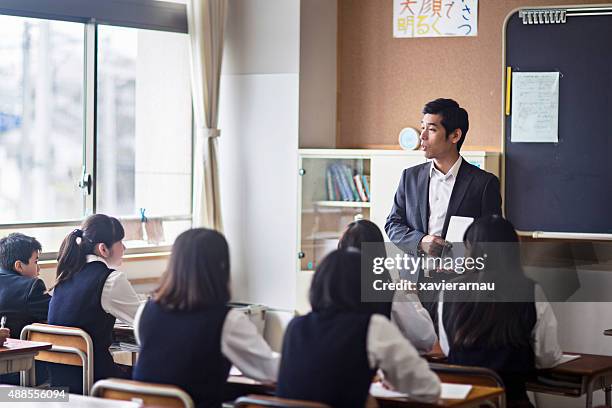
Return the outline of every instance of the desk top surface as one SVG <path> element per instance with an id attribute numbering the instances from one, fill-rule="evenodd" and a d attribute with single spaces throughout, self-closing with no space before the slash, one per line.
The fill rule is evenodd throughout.
<path id="1" fill-rule="evenodd" d="M 382 408 L 387 407 L 407 408 L 428 407 L 450 407 L 459 408 L 465 406 L 472 406 L 475 402 L 482 401 L 495 397 L 504 393 L 502 388 L 473 385 L 468 397 L 462 400 L 452 399 L 440 399 L 435 403 L 425 403 L 403 398 L 376 398 Z M 260 387 L 262 391 L 274 392 L 275 386 L 271 384 L 264 384 L 255 380 L 242 376 L 229 376 L 227 382 L 231 384 L 238 385 L 253 386 Z"/>
<path id="2" fill-rule="evenodd" d="M 612 356 L 608 356 L 585 354 L 580 354 L 580 357 L 576 359 L 559 365 L 549 369 L 543 370 L 545 372 L 568 375 L 593 376 L 608 372 L 612 372 Z M 568 354 L 578 354 L 580 353 L 565 353 Z"/>
<path id="3" fill-rule="evenodd" d="M 13 354 L 17 354 L 21 353 L 38 351 L 52 349 L 52 343 L 41 342 L 37 342 L 15 339 L 9 338 L 0 349 L 0 355 L 4 356 Z"/>

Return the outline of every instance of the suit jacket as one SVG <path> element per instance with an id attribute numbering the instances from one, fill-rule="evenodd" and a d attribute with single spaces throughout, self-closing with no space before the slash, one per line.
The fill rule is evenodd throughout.
<path id="1" fill-rule="evenodd" d="M 11 338 L 19 338 L 21 330 L 26 325 L 37 322 L 46 322 L 51 296 L 45 293 L 46 289 L 44 282 L 40 279 L 26 277 L 16 272 L 0 269 L 0 315 L 7 315 L 7 326 L 11 331 Z"/>
<path id="2" fill-rule="evenodd" d="M 385 230 L 392 242 L 399 246 L 409 254 L 414 256 L 418 256 L 418 245 L 423 236 L 428 235 L 429 215 L 429 174 L 431 162 L 404 169 L 395 197 L 393 206 L 385 225 Z M 488 215 L 501 214 L 501 205 L 500 184 L 497 177 L 469 163 L 464 159 L 459 169 L 449 203 L 441 237 L 445 238 L 451 216 L 461 216 L 477 218 Z"/>

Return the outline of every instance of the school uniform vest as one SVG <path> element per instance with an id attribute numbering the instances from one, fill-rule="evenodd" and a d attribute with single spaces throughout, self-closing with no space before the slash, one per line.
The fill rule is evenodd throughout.
<path id="1" fill-rule="evenodd" d="M 507 398 L 510 401 L 527 399 L 525 384 L 535 373 L 535 357 L 533 349 L 528 337 L 524 346 L 490 347 L 486 341 L 485 335 L 470 347 L 453 347 L 451 343 L 448 358 L 448 363 L 453 364 L 485 367 L 496 371 L 504 382 Z M 523 319 L 523 329 L 527 333 L 531 334 L 537 321 L 537 315 L 534 303 L 521 303 L 519 312 Z M 454 336 L 449 319 L 450 311 L 454 303 L 445 303 L 443 311 L 443 321 L 450 344 Z M 503 319 L 504 315 L 498 318 Z"/>
<path id="2" fill-rule="evenodd" d="M 88 263 L 77 273 L 67 280 L 55 287 L 49 308 L 48 323 L 54 325 L 78 327 L 87 332 L 93 341 L 94 357 L 94 381 L 110 377 L 122 377 L 121 371 L 115 364 L 109 350 L 112 340 L 112 332 L 116 318 L 104 310 L 101 305 L 101 298 L 104 285 L 108 277 L 114 271 L 108 268 L 104 263 L 98 261 Z M 51 368 L 52 385 L 70 385 L 78 393 L 78 386 L 81 381 L 81 367 L 64 367 Z"/>
<path id="3" fill-rule="evenodd" d="M 138 329 L 141 351 L 132 375 L 135 380 L 176 385 L 189 393 L 198 408 L 220 408 L 223 401 L 223 390 L 232 364 L 223 356 L 221 349 L 222 330 L 229 308 L 225 306 L 211 306 L 192 311 L 171 311 L 151 300 L 146 304 L 139 322 Z"/>
<path id="4" fill-rule="evenodd" d="M 277 391 L 278 397 L 324 402 L 336 408 L 364 407 L 375 370 L 370 369 L 367 354 L 367 334 L 371 315 L 352 313 L 324 313 L 312 312 L 304 316 L 294 318 L 288 327 L 284 339 Z"/>

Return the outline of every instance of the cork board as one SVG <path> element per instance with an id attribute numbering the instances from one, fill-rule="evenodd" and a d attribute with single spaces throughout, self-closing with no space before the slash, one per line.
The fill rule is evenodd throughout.
<path id="1" fill-rule="evenodd" d="M 439 97 L 449 97 L 458 101 L 469 113 L 470 127 L 463 149 L 501 151 L 502 68 L 502 25 L 509 12 L 518 7 L 529 7 L 599 3 L 595 1 L 575 0 L 479 0 L 478 37 L 398 39 L 392 37 L 392 0 L 339 0 L 338 15 L 338 117 L 336 143 L 337 148 L 396 148 L 399 130 L 407 126 L 419 127 L 422 107 L 426 102 Z"/>

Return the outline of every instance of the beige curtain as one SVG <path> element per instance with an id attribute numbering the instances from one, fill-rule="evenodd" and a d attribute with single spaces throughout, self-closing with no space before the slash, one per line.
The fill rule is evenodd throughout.
<path id="1" fill-rule="evenodd" d="M 195 156 L 194 177 L 194 225 L 222 231 L 222 224 L 218 168 L 218 143 L 220 132 L 218 127 L 219 88 L 223 50 L 224 29 L 226 19 L 228 0 L 188 0 L 187 5 L 188 30 L 190 39 L 192 92 L 196 130 L 194 152 Z"/>

